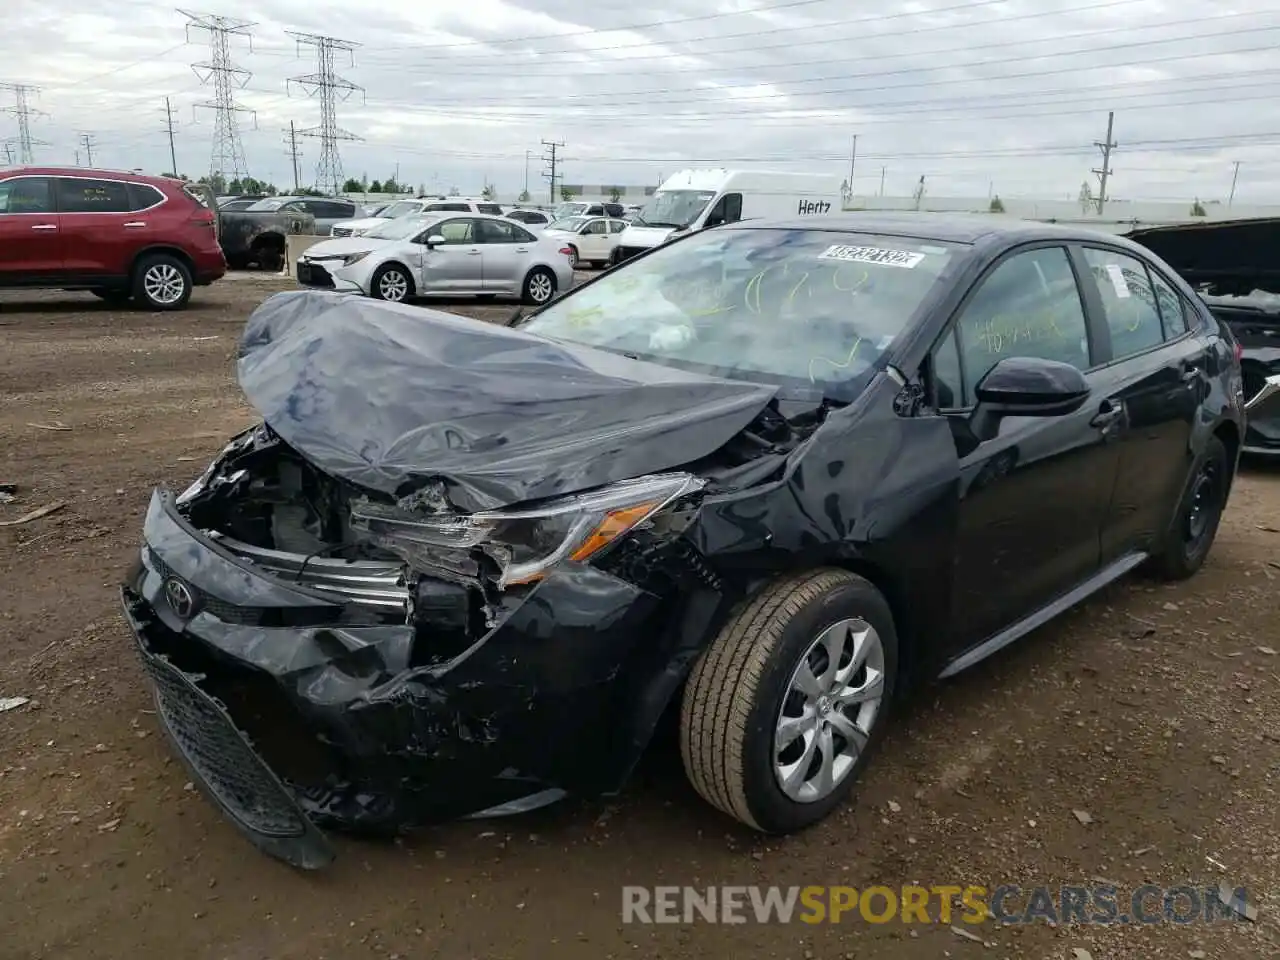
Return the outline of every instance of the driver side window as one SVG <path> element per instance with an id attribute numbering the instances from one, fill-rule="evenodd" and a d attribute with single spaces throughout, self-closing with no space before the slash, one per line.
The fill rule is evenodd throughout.
<path id="1" fill-rule="evenodd" d="M 584 228 L 583 233 L 589 235 L 603 235 L 606 231 L 606 223 L 602 220 L 598 220 L 590 223 Z"/>
<path id="2" fill-rule="evenodd" d="M 1045 247 L 1012 255 L 981 279 L 976 290 L 932 355 L 932 371 L 939 408 L 968 408 L 975 404 L 974 386 L 1001 358 L 1017 356 L 1056 360 L 1087 370 L 1090 366 L 1085 316 L 1079 288 L 1065 247 Z"/>
<path id="3" fill-rule="evenodd" d="M 444 237 L 446 244 L 454 245 L 474 242 L 473 220 L 465 219 L 455 219 L 443 222 L 437 225 L 432 232 Z"/>

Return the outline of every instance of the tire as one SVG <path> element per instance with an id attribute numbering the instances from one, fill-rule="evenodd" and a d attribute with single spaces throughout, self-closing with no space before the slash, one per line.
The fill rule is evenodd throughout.
<path id="1" fill-rule="evenodd" d="M 404 302 L 414 294 L 415 287 L 411 276 L 406 268 L 396 263 L 391 263 L 380 266 L 373 276 L 370 285 L 370 297 L 391 302 Z"/>
<path id="2" fill-rule="evenodd" d="M 1226 447 L 1217 436 L 1210 436 L 1205 449 L 1193 464 L 1173 521 L 1160 551 L 1151 558 L 1147 565 L 1148 572 L 1159 579 L 1174 582 L 1187 579 L 1196 573 L 1204 563 L 1215 539 L 1230 488 L 1232 466 Z"/>
<path id="3" fill-rule="evenodd" d="M 788 834 L 816 824 L 843 803 L 883 735 L 898 670 L 898 641 L 890 607 L 878 590 L 864 578 L 839 569 L 821 569 L 777 580 L 740 606 L 693 667 L 684 691 L 680 721 L 681 752 L 685 770 L 696 791 L 714 807 L 760 832 Z M 813 661 L 821 678 L 827 649 L 820 641 L 829 630 L 851 621 L 871 652 L 865 664 L 880 668 L 879 700 L 859 707 L 856 725 L 828 700 L 819 700 L 817 718 L 810 720 L 815 741 L 820 743 L 823 729 L 831 730 L 832 716 L 845 729 L 854 724 L 866 737 L 855 756 L 840 754 L 841 768 L 833 771 L 834 786 L 825 793 L 802 775 L 802 790 L 787 795 L 775 770 L 775 759 L 792 765 L 792 774 L 805 774 L 798 763 L 799 739 L 778 752 L 774 745 L 780 720 L 795 714 L 801 698 L 792 688 L 799 667 Z M 833 678 L 876 686 L 872 677 L 861 668 L 844 677 L 852 662 L 836 671 Z M 841 742 L 853 743 L 841 737 L 828 741 L 836 756 Z M 839 648 L 845 656 L 854 648 L 849 636 Z"/>
<path id="4" fill-rule="evenodd" d="M 144 308 L 157 311 L 172 311 L 184 308 L 189 301 L 193 288 L 191 272 L 185 263 L 169 254 L 154 254 L 143 257 L 136 265 L 133 274 L 132 296 L 135 303 Z"/>
<path id="5" fill-rule="evenodd" d="M 575 245 L 569 243 L 569 250 L 571 251 L 569 258 L 571 269 L 576 270 L 579 268 L 579 254 Z"/>
<path id="6" fill-rule="evenodd" d="M 523 299 L 526 304 L 540 306 L 548 302 L 554 297 L 557 285 L 554 273 L 545 267 L 535 267 L 526 277 L 523 287 Z"/>
<path id="7" fill-rule="evenodd" d="M 131 296 L 130 291 L 116 288 L 96 288 L 89 291 L 94 295 L 105 302 L 112 304 L 122 304 L 127 302 Z"/>

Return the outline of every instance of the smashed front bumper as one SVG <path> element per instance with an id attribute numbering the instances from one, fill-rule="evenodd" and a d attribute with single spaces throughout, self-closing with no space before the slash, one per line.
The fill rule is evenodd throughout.
<path id="1" fill-rule="evenodd" d="M 1280 456 L 1280 373 L 1261 374 L 1251 365 L 1245 372 L 1245 385 L 1247 426 L 1243 452 L 1252 455 Z"/>
<path id="2" fill-rule="evenodd" d="M 638 696 L 625 685 L 646 671 L 627 671 L 626 664 L 645 661 L 652 645 L 656 597 L 595 568 L 567 565 L 508 606 L 473 644 L 442 661 L 415 660 L 415 647 L 431 641 L 422 624 L 371 623 L 352 616 L 341 599 L 301 578 L 286 578 L 227 549 L 189 525 L 167 493 L 156 491 L 147 510 L 143 547 L 121 590 L 125 616 L 154 687 L 160 721 L 202 790 L 252 842 L 265 852 L 301 868 L 323 867 L 334 855 L 320 828 L 330 826 L 387 832 L 438 820 L 519 813 L 573 792 L 609 792 L 629 769 L 641 739 L 630 722 Z"/>

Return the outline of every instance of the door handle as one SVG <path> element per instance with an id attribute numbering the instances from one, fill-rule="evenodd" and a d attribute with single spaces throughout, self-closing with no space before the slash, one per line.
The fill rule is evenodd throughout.
<path id="1" fill-rule="evenodd" d="M 32 230 L 39 231 L 57 230 L 57 224 L 38 224 L 31 227 Z"/>
<path id="2" fill-rule="evenodd" d="M 480 256 L 482 251 L 477 250 L 468 251 L 468 256 Z"/>
<path id="3" fill-rule="evenodd" d="M 1123 417 L 1124 409 L 1123 405 L 1115 401 L 1109 399 L 1104 400 L 1099 410 L 1091 420 L 1090 426 L 1104 430 L 1109 428 Z"/>
<path id="4" fill-rule="evenodd" d="M 127 222 L 122 225 L 126 228 L 142 228 L 146 226 L 146 223 L 141 221 L 134 221 L 130 222 Z"/>

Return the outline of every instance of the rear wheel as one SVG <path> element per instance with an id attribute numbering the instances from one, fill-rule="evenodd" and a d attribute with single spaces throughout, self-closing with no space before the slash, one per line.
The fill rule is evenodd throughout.
<path id="1" fill-rule="evenodd" d="M 579 263 L 579 255 L 576 246 L 570 244 L 568 248 L 570 252 L 568 257 L 571 268 L 577 270 Z"/>
<path id="2" fill-rule="evenodd" d="M 1229 492 L 1231 463 L 1226 447 L 1218 437 L 1211 435 L 1204 450 L 1193 465 L 1171 529 L 1167 535 L 1161 552 L 1152 557 L 1148 567 L 1151 573 L 1163 580 L 1176 581 L 1189 578 L 1202 566 L 1213 544 Z"/>
<path id="3" fill-rule="evenodd" d="M 401 265 L 392 263 L 383 265 L 375 272 L 370 285 L 370 295 L 375 298 L 392 302 L 403 302 L 413 294 L 414 286 L 407 270 Z"/>
<path id="4" fill-rule="evenodd" d="M 168 254 L 155 254 L 144 257 L 135 267 L 132 293 L 134 302 L 151 310 L 169 311 L 181 309 L 186 306 L 192 293 L 193 283 L 189 268 L 180 260 Z"/>
<path id="5" fill-rule="evenodd" d="M 884 731 L 898 666 L 898 643 L 890 608 L 878 590 L 866 580 L 843 570 L 823 569 L 778 580 L 747 602 L 723 628 L 695 665 L 685 687 L 681 715 L 681 750 L 685 769 L 695 789 L 713 806 L 755 829 L 770 833 L 789 833 L 817 823 L 844 802 Z"/>
<path id="6" fill-rule="evenodd" d="M 541 305 L 550 301 L 555 294 L 556 286 L 556 278 L 550 270 L 544 267 L 537 267 L 528 274 L 524 284 L 523 297 L 526 303 L 534 305 Z"/>

